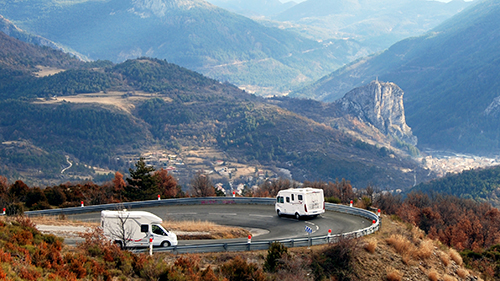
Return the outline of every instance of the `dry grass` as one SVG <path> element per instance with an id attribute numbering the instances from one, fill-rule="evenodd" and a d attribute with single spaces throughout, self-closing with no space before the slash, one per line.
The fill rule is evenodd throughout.
<path id="1" fill-rule="evenodd" d="M 416 252 L 416 255 L 422 259 L 427 259 L 431 257 L 434 250 L 434 243 L 432 240 L 428 239 L 427 239 L 421 242 Z"/>
<path id="2" fill-rule="evenodd" d="M 439 257 L 443 263 L 445 267 L 448 267 L 449 266 L 451 262 L 450 257 L 447 253 L 443 252 L 440 252 Z"/>
<path id="3" fill-rule="evenodd" d="M 35 224 L 40 225 L 44 225 L 65 226 L 77 226 L 92 227 L 99 226 L 99 222 L 85 222 L 74 220 L 69 220 L 64 216 L 38 216 L 36 217 L 32 217 L 30 218 Z"/>
<path id="4" fill-rule="evenodd" d="M 191 232 L 190 234 L 178 234 L 179 239 L 223 239 L 238 238 L 247 237 L 251 233 L 244 229 L 237 227 L 223 226 L 207 221 L 196 221 L 192 220 L 190 221 L 166 221 L 162 223 L 165 228 L 174 232 L 178 231 Z"/>
<path id="5" fill-rule="evenodd" d="M 455 261 L 456 264 L 461 266 L 463 262 L 463 261 L 460 255 L 455 249 L 451 248 L 450 247 L 449 254 L 450 256 L 453 261 Z"/>
<path id="6" fill-rule="evenodd" d="M 446 273 L 443 277 L 443 281 L 456 281 L 458 280 L 454 277 L 447 274 Z"/>
<path id="7" fill-rule="evenodd" d="M 377 246 L 378 243 L 376 239 L 370 238 L 364 246 L 364 249 L 370 253 L 375 253 Z"/>
<path id="8" fill-rule="evenodd" d="M 401 272 L 396 269 L 391 268 L 391 269 L 388 270 L 387 275 L 386 277 L 388 281 L 401 281 L 403 276 Z"/>
<path id="9" fill-rule="evenodd" d="M 465 279 L 469 274 L 468 270 L 467 270 L 463 268 L 458 268 L 456 271 L 457 274 L 460 278 Z"/>
<path id="10" fill-rule="evenodd" d="M 439 279 L 439 273 L 435 270 L 437 269 L 432 269 L 427 272 L 427 274 L 428 278 L 432 281 L 438 281 Z"/>
<path id="11" fill-rule="evenodd" d="M 415 247 L 411 241 L 410 241 L 405 237 L 399 234 L 392 234 L 388 239 L 387 237 L 386 242 L 390 245 L 400 254 L 404 256 L 405 255 L 409 255 L 413 252 Z"/>

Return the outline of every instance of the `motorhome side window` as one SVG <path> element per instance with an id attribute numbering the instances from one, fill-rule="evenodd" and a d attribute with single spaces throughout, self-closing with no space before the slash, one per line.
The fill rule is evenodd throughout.
<path id="1" fill-rule="evenodd" d="M 141 232 L 145 233 L 149 232 L 149 225 L 145 224 L 144 224 L 142 225 L 141 226 Z"/>
<path id="2" fill-rule="evenodd" d="M 290 203 L 290 197 L 286 197 L 286 202 L 289 203 Z"/>
<path id="3" fill-rule="evenodd" d="M 300 200 L 298 201 L 303 200 L 303 196 L 302 195 L 298 195 L 298 200 Z"/>
<path id="4" fill-rule="evenodd" d="M 283 198 L 282 196 L 278 196 L 277 199 L 277 203 L 284 203 Z"/>
<path id="5" fill-rule="evenodd" d="M 294 201 L 294 194 L 291 194 L 291 200 Z"/>

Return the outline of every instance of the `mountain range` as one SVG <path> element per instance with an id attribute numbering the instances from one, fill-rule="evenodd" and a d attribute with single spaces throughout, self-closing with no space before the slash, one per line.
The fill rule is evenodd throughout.
<path id="1" fill-rule="evenodd" d="M 403 40 L 395 44 L 382 53 L 360 59 L 324 77 L 317 82 L 292 94 L 292 96 L 313 98 L 324 101 L 333 101 L 340 98 L 351 89 L 365 84 L 377 78 L 383 81 L 392 81 L 402 88 L 405 93 L 404 100 L 407 122 L 419 140 L 420 147 L 483 154 L 495 154 L 500 151 L 498 114 L 499 86 L 497 77 L 500 57 L 499 40 L 500 16 L 500 4 L 496 1 L 482 1 L 458 14 L 424 35 Z"/>
<path id="2" fill-rule="evenodd" d="M 317 79 L 360 57 L 385 47 L 394 42 L 394 38 L 378 46 L 374 40 L 364 42 L 363 36 L 385 37 L 399 34 L 396 39 L 426 31 L 436 23 L 457 12 L 466 3 L 455 0 L 454 5 L 435 2 L 423 8 L 426 1 L 413 2 L 403 8 L 386 11 L 386 8 L 401 7 L 388 0 L 381 5 L 354 1 L 344 2 L 340 7 L 346 7 L 346 13 L 359 14 L 354 21 L 341 26 L 328 21 L 326 25 L 335 31 L 322 32 L 314 25 L 298 32 L 301 27 L 288 28 L 279 23 L 260 22 L 229 12 L 202 0 L 146 0 L 62 1 L 48 0 L 14 1 L 0 0 L 0 14 L 24 32 L 40 37 L 61 49 L 71 52 L 80 58 L 94 60 L 100 59 L 121 62 L 127 59 L 145 56 L 163 59 L 198 72 L 220 81 L 227 81 L 249 91 L 264 95 L 285 94 Z M 339 9 L 329 3 L 309 0 L 298 5 L 302 11 L 307 3 L 314 11 L 319 9 L 328 14 L 328 19 L 342 19 L 335 11 Z M 275 2 L 247 1 L 246 6 L 251 3 L 264 9 L 286 5 Z M 386 13 L 367 23 L 361 19 L 369 14 L 375 16 Z M 292 8 L 290 17 L 284 11 L 281 18 L 288 20 L 294 16 Z M 357 26 L 359 33 L 353 34 L 347 26 Z M 244 5 L 241 1 L 223 1 L 227 4 Z M 420 12 L 408 15 L 416 6 Z M 412 26 L 418 26 L 412 31 L 404 31 Z M 367 28 L 360 27 L 353 22 L 357 22 Z M 414 23 L 422 18 L 422 23 Z M 309 18 L 309 14 L 300 15 Z M 362 7 L 375 7 L 370 9 Z"/>
<path id="3" fill-rule="evenodd" d="M 264 93 L 269 89 L 275 92 L 286 92 L 290 89 L 306 82 L 311 82 L 347 63 L 356 56 L 360 44 L 349 40 L 331 40 L 320 42 L 277 28 L 263 26 L 250 19 L 224 10 L 202 0 L 179 0 L 175 1 L 155 0 L 120 0 L 67 2 L 40 0 L 16 2 L 1 0 L 0 5 L 0 14 L 24 31 L 40 36 L 76 51 L 78 56 L 94 60 L 100 59 L 121 62 L 127 59 L 144 56 L 160 58 L 196 71 L 223 82 L 228 81 L 234 84 Z"/>
<path id="4" fill-rule="evenodd" d="M 439 1 L 417 0 L 308 0 L 298 4 L 271 18 L 280 22 L 289 22 L 303 26 L 310 26 L 330 30 L 336 33 L 335 38 L 351 38 L 371 47 L 375 51 L 380 51 L 403 39 L 414 36 L 418 36 L 431 29 L 465 8 L 472 3 L 461 0 L 455 0 L 445 3 Z"/>
<path id="5" fill-rule="evenodd" d="M 363 140 L 364 127 L 371 133 L 378 131 L 376 126 L 352 116 L 341 122 L 343 126 L 337 128 L 290 110 L 274 101 L 249 94 L 229 84 L 224 84 L 163 60 L 144 58 L 130 60 L 117 64 L 107 61 L 100 61 L 84 63 L 69 55 L 49 48 L 30 45 L 0 33 L 1 54 L 0 61 L 0 105 L 3 109 L 0 114 L 0 174 L 13 178 L 23 178 L 29 183 L 40 183 L 60 180 L 60 171 L 69 164 L 67 159 L 72 159 L 73 166 L 65 173 L 67 177 L 78 179 L 95 176 L 91 166 L 126 172 L 132 163 L 123 160 L 156 149 L 165 149 L 183 156 L 195 147 L 208 147 L 224 153 L 227 161 L 267 167 L 271 170 L 288 169 L 296 180 L 316 180 L 333 181 L 345 178 L 358 186 L 375 185 L 381 188 L 408 187 L 413 186 L 415 175 L 420 182 L 428 178 L 428 172 L 418 167 L 418 163 L 408 158 L 408 151 L 391 145 L 392 137 L 384 132 L 378 132 L 378 136 L 388 140 L 384 146 Z M 346 124 L 357 129 L 357 135 L 345 130 Z M 209 157 L 203 161 L 214 161 Z M 342 114 L 336 113 L 338 120 Z"/>
<path id="6" fill-rule="evenodd" d="M 317 40 L 351 38 L 361 43 L 371 52 L 377 52 L 383 50 L 400 40 L 413 36 L 418 36 L 426 32 L 473 3 L 460 0 L 456 0 L 446 3 L 439 1 L 415 0 L 385 0 L 381 1 L 371 0 L 351 0 L 347 1 L 315 0 L 304 1 L 298 4 L 293 2 L 281 3 L 277 0 L 271 1 L 210 0 L 211 3 L 223 8 L 252 18 L 267 26 L 275 26 L 298 33 L 307 38 L 313 38 Z"/>

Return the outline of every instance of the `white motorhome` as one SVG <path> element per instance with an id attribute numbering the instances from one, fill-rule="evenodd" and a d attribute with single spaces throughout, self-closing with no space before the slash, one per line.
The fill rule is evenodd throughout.
<path id="1" fill-rule="evenodd" d="M 298 219 L 302 216 L 316 216 L 325 212 L 324 195 L 323 190 L 307 187 L 305 188 L 292 188 L 279 191 L 276 198 L 275 210 L 279 216 L 284 215 L 293 215 Z"/>
<path id="2" fill-rule="evenodd" d="M 174 246 L 178 243 L 176 234 L 166 230 L 161 226 L 162 220 L 161 218 L 151 213 L 143 211 L 129 211 L 125 210 L 121 211 L 110 211 L 106 210 L 101 212 L 101 226 L 105 236 L 115 243 L 122 247 L 145 247 L 149 246 L 149 239 L 153 237 L 153 246 L 159 246 L 163 247 Z"/>

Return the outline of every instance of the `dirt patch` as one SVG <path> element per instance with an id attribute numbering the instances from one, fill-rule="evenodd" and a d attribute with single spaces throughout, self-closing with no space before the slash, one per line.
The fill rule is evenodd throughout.
<path id="1" fill-rule="evenodd" d="M 71 96 L 55 97 L 48 99 L 39 99 L 34 103 L 41 104 L 53 104 L 65 102 L 78 103 L 90 103 L 116 107 L 121 110 L 125 111 L 129 113 L 135 108 L 135 104 L 139 101 L 150 99 L 155 97 L 159 97 L 163 99 L 168 102 L 172 102 L 170 98 L 161 97 L 157 94 L 153 93 L 139 92 L 132 92 L 134 93 L 119 91 L 110 91 L 105 93 L 104 92 L 94 93 L 82 94 Z"/>
<path id="2" fill-rule="evenodd" d="M 65 71 L 65 69 L 56 68 L 54 67 L 50 67 L 38 65 L 38 66 L 35 67 L 40 71 L 38 71 L 34 73 L 36 77 L 44 77 L 52 75 Z"/>

